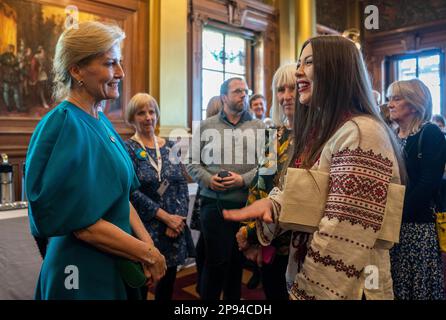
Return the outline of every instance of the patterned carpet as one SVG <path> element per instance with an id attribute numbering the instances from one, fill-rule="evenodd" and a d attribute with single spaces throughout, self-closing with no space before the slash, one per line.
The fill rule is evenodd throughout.
<path id="1" fill-rule="evenodd" d="M 196 277 L 197 279 L 196 269 L 195 265 L 180 270 L 177 274 L 174 291 L 173 300 L 199 300 L 199 296 L 195 290 L 196 286 Z M 246 287 L 246 285 L 251 277 L 252 274 L 251 271 L 245 269 L 243 273 L 242 284 L 242 300 L 266 300 L 262 289 L 261 284 L 255 289 L 250 289 Z M 149 299 L 153 301 L 153 294 L 149 292 Z"/>

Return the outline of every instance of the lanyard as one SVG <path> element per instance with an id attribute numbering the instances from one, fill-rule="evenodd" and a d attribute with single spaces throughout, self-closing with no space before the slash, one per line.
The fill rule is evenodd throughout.
<path id="1" fill-rule="evenodd" d="M 159 146 L 156 137 L 154 137 L 154 141 L 156 153 L 156 164 L 155 162 L 149 154 L 144 144 L 138 134 L 136 133 L 135 135 L 130 138 L 135 141 L 146 151 L 147 155 L 147 157 L 150 163 L 154 168 L 157 171 L 158 177 L 159 182 L 161 182 L 162 159 Z"/>

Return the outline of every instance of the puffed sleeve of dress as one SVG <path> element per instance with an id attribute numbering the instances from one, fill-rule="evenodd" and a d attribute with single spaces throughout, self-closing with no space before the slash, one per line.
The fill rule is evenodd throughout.
<path id="1" fill-rule="evenodd" d="M 39 122 L 34 132 L 30 142 L 26 160 L 26 172 L 25 183 L 26 191 L 29 201 L 29 216 L 32 235 L 40 237 L 49 237 L 65 235 L 92 225 L 104 216 L 117 199 L 125 192 L 123 184 L 116 181 L 116 176 L 120 169 L 116 166 L 116 162 L 110 160 L 110 156 L 100 139 L 100 135 L 80 121 L 69 108 L 61 108 L 57 107 Z"/>

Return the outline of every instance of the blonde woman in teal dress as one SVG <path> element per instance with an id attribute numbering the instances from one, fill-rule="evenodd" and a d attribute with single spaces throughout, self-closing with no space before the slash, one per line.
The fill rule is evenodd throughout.
<path id="1" fill-rule="evenodd" d="M 102 101 L 119 97 L 118 85 L 124 76 L 121 64 L 120 44 L 125 36 L 120 28 L 95 22 L 79 23 L 79 28 L 68 29 L 59 38 L 54 59 L 55 97 L 61 102 L 39 122 L 32 136 L 27 156 L 26 189 L 29 200 L 29 215 L 32 235 L 49 239 L 35 294 L 36 299 L 125 299 L 140 297 L 135 281 L 135 275 L 139 276 L 144 272 L 142 285 L 149 285 L 157 281 L 164 275 L 166 267 L 164 258 L 155 247 L 151 238 L 133 207 L 129 204 L 129 194 L 140 186 L 123 142 L 111 124 L 98 108 Z M 141 265 L 142 269 L 132 269 L 137 263 Z"/>

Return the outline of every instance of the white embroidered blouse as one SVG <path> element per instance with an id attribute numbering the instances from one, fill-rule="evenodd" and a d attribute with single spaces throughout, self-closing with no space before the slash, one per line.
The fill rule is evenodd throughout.
<path id="1" fill-rule="evenodd" d="M 389 250 L 374 248 L 379 231 L 383 223 L 389 183 L 401 184 L 398 164 L 387 131 L 375 120 L 366 116 L 357 116 L 348 121 L 332 136 L 323 149 L 319 160 L 312 169 L 329 173 L 329 189 L 323 217 L 316 232 L 309 236 L 305 258 L 299 271 L 296 256 L 297 247 L 294 243 L 299 233 L 294 232 L 290 246 L 289 262 L 286 277 L 291 299 L 362 299 L 364 294 L 367 299 L 393 299 L 393 291 L 390 270 Z M 273 225 L 257 222 L 257 235 L 262 245 L 268 245 L 274 236 L 282 232 L 276 215 Z M 284 202 L 278 193 L 269 197 Z"/>

